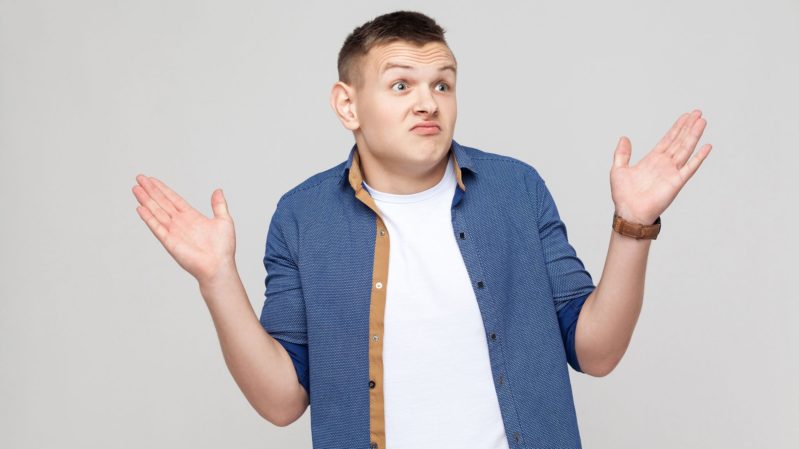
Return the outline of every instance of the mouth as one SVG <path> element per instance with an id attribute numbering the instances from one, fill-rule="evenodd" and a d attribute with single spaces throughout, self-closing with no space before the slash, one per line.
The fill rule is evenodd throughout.
<path id="1" fill-rule="evenodd" d="M 431 135 L 440 133 L 441 129 L 439 125 L 434 122 L 422 122 L 412 127 L 411 131 L 417 134 L 424 135 Z"/>

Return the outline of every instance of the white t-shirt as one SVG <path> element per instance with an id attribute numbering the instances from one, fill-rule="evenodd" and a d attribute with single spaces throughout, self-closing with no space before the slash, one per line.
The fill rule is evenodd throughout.
<path id="1" fill-rule="evenodd" d="M 508 445 L 490 365 L 486 332 L 471 283 L 452 227 L 451 203 L 457 185 L 451 154 L 445 174 L 438 184 L 424 191 L 408 195 L 399 195 L 377 191 L 364 182 L 365 187 L 374 199 L 388 230 L 390 243 L 383 351 L 384 377 L 384 405 L 387 448 L 395 449 L 458 448 L 481 449 L 507 449 Z"/>

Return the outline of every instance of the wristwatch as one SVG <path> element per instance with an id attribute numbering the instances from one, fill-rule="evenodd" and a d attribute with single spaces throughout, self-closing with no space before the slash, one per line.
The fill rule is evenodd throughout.
<path id="1" fill-rule="evenodd" d="M 660 215 L 653 224 L 649 225 L 638 224 L 627 221 L 620 217 L 614 211 L 612 228 L 620 234 L 638 239 L 656 239 L 661 229 L 661 220 Z"/>

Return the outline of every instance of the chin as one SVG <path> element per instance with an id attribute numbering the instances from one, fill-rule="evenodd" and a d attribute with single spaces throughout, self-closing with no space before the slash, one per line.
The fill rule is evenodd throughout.
<path id="1" fill-rule="evenodd" d="M 439 134 L 434 136 L 418 136 L 422 138 L 416 140 L 416 144 L 418 145 L 421 143 L 424 148 L 435 148 L 444 150 L 449 149 L 451 138 L 442 134 Z"/>
<path id="2" fill-rule="evenodd" d="M 413 153 L 419 155 L 420 158 L 432 161 L 436 161 L 444 156 L 449 149 L 449 147 L 446 142 L 440 139 L 429 139 L 429 140 L 422 142 L 421 145 L 417 144 L 413 149 Z"/>

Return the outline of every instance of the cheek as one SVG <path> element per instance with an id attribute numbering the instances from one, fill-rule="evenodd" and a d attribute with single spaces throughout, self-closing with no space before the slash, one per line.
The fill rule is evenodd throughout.
<path id="1" fill-rule="evenodd" d="M 452 96 L 445 102 L 446 106 L 454 116 L 457 112 L 457 100 L 455 96 Z"/>
<path id="2" fill-rule="evenodd" d="M 443 119 L 453 123 L 456 121 L 457 115 L 457 104 L 454 98 L 440 103 L 440 107 L 441 111 L 446 118 Z"/>
<path id="3" fill-rule="evenodd" d="M 396 115 L 389 102 L 379 98 L 375 98 L 374 100 L 362 105 L 359 109 L 359 120 L 362 133 L 367 139 L 375 142 L 380 141 L 391 140 L 390 136 L 394 130 L 397 120 Z"/>
<path id="4" fill-rule="evenodd" d="M 372 117 L 370 117 L 374 123 L 383 128 L 381 132 L 385 133 L 390 131 L 398 126 L 404 125 L 404 118 L 407 114 L 408 109 L 404 102 L 396 99 L 385 98 L 376 103 L 370 110 Z"/>

